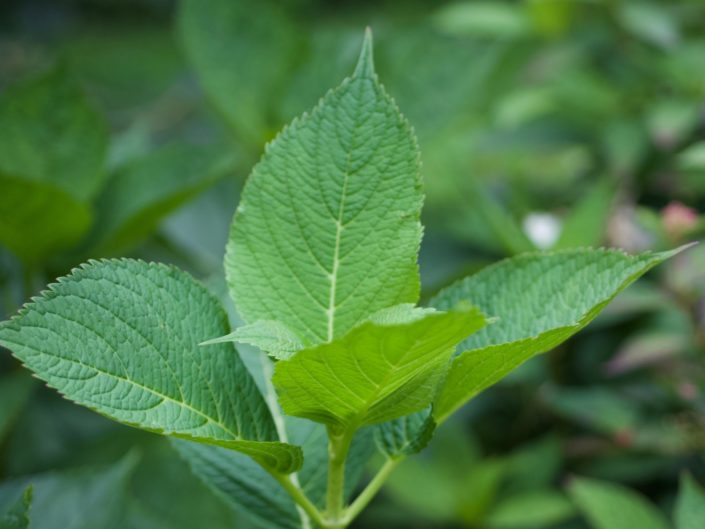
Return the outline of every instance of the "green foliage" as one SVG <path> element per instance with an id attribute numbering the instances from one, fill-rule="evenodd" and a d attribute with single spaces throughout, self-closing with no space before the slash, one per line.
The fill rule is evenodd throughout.
<path id="1" fill-rule="evenodd" d="M 232 330 L 221 301 L 179 268 L 132 259 L 90 261 L 57 280 L 0 327 L 0 340 L 28 369 L 69 399 L 128 426 L 177 438 L 173 445 L 203 484 L 193 489 L 196 496 L 212 491 L 215 512 L 226 505 L 246 514 L 256 525 L 273 529 L 345 528 L 360 514 L 399 464 L 390 494 L 435 521 L 500 528 L 550 526 L 572 518 L 575 509 L 553 486 L 558 474 L 557 447 L 550 442 L 510 457 L 485 457 L 458 447 L 458 438 L 426 457 L 441 463 L 429 470 L 422 462 L 404 466 L 402 460 L 425 449 L 439 425 L 463 405 L 528 360 L 559 345 L 587 325 L 629 284 L 680 250 L 629 255 L 619 250 L 572 249 L 516 256 L 460 279 L 419 308 L 422 191 L 419 153 L 414 132 L 376 76 L 369 30 L 354 72 L 270 142 L 243 189 L 226 244 L 224 283 L 215 272 L 207 284 L 224 297 L 227 289 L 243 324 Z M 21 115 L 56 126 L 69 147 L 45 151 L 53 174 L 23 161 L 0 167 L 10 190 L 0 201 L 8 209 L 16 200 L 28 208 L 11 221 L 0 221 L 0 239 L 27 264 L 39 265 L 49 252 L 75 250 L 101 254 L 120 253 L 146 240 L 164 216 L 237 167 L 222 148 L 187 147 L 182 141 L 152 150 L 150 136 L 136 123 L 113 148 L 111 172 L 103 186 L 104 136 L 84 138 L 94 115 L 75 90 L 56 80 L 11 96 L 5 108 L 13 135 L 0 137 L 0 151 L 37 152 L 37 136 Z M 292 73 L 307 37 L 282 7 L 267 3 L 256 8 L 222 0 L 183 1 L 178 19 L 180 37 L 207 93 L 249 155 L 278 127 L 289 109 L 312 96 L 316 80 L 328 79 L 339 65 L 326 70 L 329 47 L 342 49 L 350 33 L 318 30 L 299 72 L 314 72 L 310 80 Z M 447 156 L 454 163 L 484 143 L 459 111 L 482 107 L 484 94 L 465 96 L 487 80 L 508 49 L 500 45 L 442 100 L 429 91 L 459 68 L 444 59 L 460 49 L 463 60 L 475 59 L 475 43 L 466 47 L 461 36 L 513 40 L 560 29 L 570 13 L 476 3 L 445 7 L 433 17 L 434 31 L 406 23 L 386 58 L 391 83 L 421 123 L 421 137 L 429 141 L 434 174 Z M 67 518 L 88 482 L 93 503 L 109 505 L 77 522 L 76 528 L 108 526 L 124 505 L 123 525 L 149 528 L 148 514 L 168 503 L 169 493 L 128 495 L 136 460 L 130 455 L 112 469 L 80 477 L 51 476 L 36 480 L 38 525 Z M 429 197 L 465 197 L 462 219 L 474 225 L 455 234 L 484 232 L 476 242 L 510 254 L 533 248 L 507 198 L 474 180 L 461 185 L 462 164 L 450 170 L 458 180 L 439 184 Z M 551 80 L 545 92 L 504 95 L 497 126 L 512 128 L 553 109 L 552 97 L 559 103 L 591 100 L 570 119 L 579 124 L 615 111 L 620 103 L 597 76 L 587 74 Z M 572 499 L 596 529 L 625 527 L 666 528 L 660 513 L 628 490 L 578 478 L 569 486 Z M 610 208 L 611 186 L 596 185 L 566 218 L 558 248 L 602 242 Z M 552 174 L 583 169 L 587 158 L 580 146 L 554 146 Z M 196 269 L 203 265 L 163 240 L 144 249 Z M 385 462 L 357 497 L 350 498 L 372 454 L 374 440 Z M 680 524 L 700 508 L 695 488 L 687 484 L 677 510 Z M 645 16 L 629 9 L 618 13 L 628 29 Z M 604 417 L 602 433 L 617 434 L 621 417 Z M 292 74 L 302 93 L 279 98 Z M 639 36 L 666 47 L 663 28 Z M 531 163 L 530 148 L 518 141 L 519 165 Z M 66 108 L 51 107 L 49 94 L 65 94 Z M 37 245 L 28 243 L 21 229 L 33 225 Z M 51 511 L 54 491 L 68 510 Z M 183 476 L 183 469 L 156 466 L 169 475 Z M 96 213 L 92 231 L 81 241 L 90 224 L 92 206 Z M 520 382 L 536 375 L 526 370 L 515 376 Z M 84 158 L 75 156 L 78 144 L 90 151 Z M 173 523 L 196 524 L 172 513 Z M 224 513 L 211 526 L 230 522 Z M 574 401 L 562 406 L 575 416 Z M 490 159 L 490 172 L 504 167 Z M 72 210 L 64 218 L 55 207 Z M 484 412 L 480 398 L 473 413 Z M 30 275 L 24 294 L 32 290 Z"/>
<path id="2" fill-rule="evenodd" d="M 188 275 L 174 268 L 128 260 L 91 262 L 76 270 L 24 308 L 19 315 L 0 328 L 0 343 L 12 349 L 20 360 L 67 397 L 119 421 L 153 431 L 225 446 L 248 453 L 267 466 L 280 471 L 294 471 L 301 463 L 298 449 L 278 442 L 271 415 L 240 359 L 228 344 L 212 347 L 206 358 L 197 344 L 209 335 L 222 335 L 227 327 L 225 313 L 214 298 Z M 136 352 L 140 354 L 139 361 L 130 360 Z"/>
<path id="3" fill-rule="evenodd" d="M 586 325 L 620 292 L 648 270 L 673 255 L 673 252 L 630 256 L 618 251 L 606 250 L 574 250 L 545 254 L 529 254 L 498 263 L 445 289 L 430 302 L 439 309 L 449 308 L 461 301 L 473 302 L 486 314 L 498 317 L 498 322 L 470 337 L 461 346 L 462 352 L 453 361 L 434 410 L 436 417 L 443 419 L 479 392 L 500 379 L 529 358 L 552 348 L 567 339 Z"/>
<path id="4" fill-rule="evenodd" d="M 4 514 L 0 515 L 0 529 L 28 529 L 30 521 L 30 511 L 32 503 L 33 490 L 30 486 L 25 489 L 18 501 L 7 510 Z"/>
<path id="5" fill-rule="evenodd" d="M 705 519 L 705 490 L 689 474 L 684 474 L 681 479 L 680 489 L 674 514 L 676 529 L 696 529 L 702 524 Z"/>
<path id="6" fill-rule="evenodd" d="M 669 524 L 664 515 L 640 495 L 622 486 L 585 478 L 576 478 L 570 483 L 569 490 L 570 494 L 580 511 L 584 513 L 593 529 L 627 529 L 637 527 L 645 529 L 669 529 Z"/>

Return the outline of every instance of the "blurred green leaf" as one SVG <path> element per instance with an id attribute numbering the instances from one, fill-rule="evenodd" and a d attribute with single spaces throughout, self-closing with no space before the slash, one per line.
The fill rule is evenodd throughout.
<path id="1" fill-rule="evenodd" d="M 264 0 L 252 4 L 227 0 L 183 0 L 180 4 L 177 23 L 179 34 L 187 54 L 208 96 L 240 138 L 257 148 L 267 141 L 280 124 L 274 109 L 295 64 L 302 42 L 297 26 L 280 4 Z"/>
<path id="2" fill-rule="evenodd" d="M 574 478 L 568 488 L 570 495 L 580 511 L 584 514 L 593 529 L 669 529 L 670 525 L 663 514 L 642 496 L 622 486 L 607 482 L 584 478 Z"/>
<path id="3" fill-rule="evenodd" d="M 133 159 L 111 176 L 96 202 L 97 215 L 94 227 L 86 243 L 92 256 L 121 254 L 139 242 L 155 229 L 163 218 L 220 178 L 233 170 L 234 158 L 230 153 L 218 147 L 202 147 L 179 143 L 173 143 L 143 156 Z"/>
<path id="4" fill-rule="evenodd" d="M 548 490 L 535 490 L 512 496 L 500 502 L 491 511 L 485 521 L 488 527 L 495 529 L 527 529 L 531 528 L 544 529 L 555 525 L 575 515 L 575 509 L 571 502 L 561 493 Z"/>
<path id="5" fill-rule="evenodd" d="M 28 529 L 30 522 L 30 514 L 33 492 L 31 484 L 25 490 L 15 504 L 10 506 L 6 513 L 0 515 L 0 529 Z"/>
<path id="6" fill-rule="evenodd" d="M 435 22 L 438 28 L 450 34 L 481 36 L 485 37 L 512 38 L 528 34 L 532 28 L 522 5 L 518 3 L 500 2 L 479 2 L 461 2 L 453 3 L 440 9 L 435 15 Z"/>
<path id="7" fill-rule="evenodd" d="M 104 169 L 107 146 L 107 127 L 102 117 L 89 103 L 75 80 L 64 69 L 58 68 L 32 81 L 12 87 L 3 94 L 0 104 L 0 173 L 17 177 L 36 184 L 44 183 L 59 189 L 83 204 L 100 190 L 105 175 Z M 3 210 L 2 218 L 11 214 Z"/>
<path id="8" fill-rule="evenodd" d="M 15 419 L 21 411 L 32 392 L 35 386 L 35 381 L 24 372 L 17 372 L 0 377 L 0 401 L 3 405 L 0 408 L 0 444 L 12 426 Z"/>
<path id="9" fill-rule="evenodd" d="M 705 521 L 705 489 L 694 480 L 689 474 L 686 473 L 681 476 L 680 488 L 675 509 L 675 519 L 676 529 L 700 529 Z"/>
<path id="10" fill-rule="evenodd" d="M 118 529 L 122 527 L 120 520 L 125 505 L 128 482 L 140 459 L 134 454 L 129 454 L 112 466 L 105 468 L 92 468 L 54 473 L 41 474 L 11 481 L 0 485 L 0 498 L 9 497 L 24 489 L 31 483 L 33 490 L 33 498 L 31 510 L 31 529 Z"/>
<path id="11" fill-rule="evenodd" d="M 599 246 L 605 239 L 609 216 L 612 211 L 615 193 L 614 186 L 606 180 L 601 180 L 594 184 L 572 209 L 564 221 L 560 237 L 553 249 L 561 249 L 590 246 Z"/>

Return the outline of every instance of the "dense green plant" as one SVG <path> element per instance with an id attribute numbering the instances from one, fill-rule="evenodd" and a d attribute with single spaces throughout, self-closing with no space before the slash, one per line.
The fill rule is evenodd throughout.
<path id="1" fill-rule="evenodd" d="M 621 290 L 676 252 L 628 255 L 619 251 L 586 249 L 527 254 L 503 261 L 440 291 L 425 308 L 417 306 L 420 288 L 417 260 L 422 234 L 420 216 L 423 199 L 418 148 L 412 130 L 378 80 L 373 67 L 371 35 L 367 34 L 355 72 L 308 113 L 293 121 L 268 147 L 247 183 L 232 224 L 224 266 L 231 295 L 244 324 L 230 333 L 227 315 L 220 302 L 188 274 L 170 266 L 128 259 L 90 261 L 61 279 L 0 327 L 0 342 L 37 375 L 68 398 L 125 424 L 182 439 L 175 445 L 205 483 L 272 527 L 345 528 L 365 507 L 401 460 L 425 447 L 437 426 L 473 397 L 530 358 L 556 346 L 588 324 Z M 364 465 L 372 436 L 387 461 L 354 501 L 348 500 Z M 267 353 L 262 380 L 255 379 L 231 343 L 251 344 Z M 327 473 L 319 472 L 327 457 Z"/>

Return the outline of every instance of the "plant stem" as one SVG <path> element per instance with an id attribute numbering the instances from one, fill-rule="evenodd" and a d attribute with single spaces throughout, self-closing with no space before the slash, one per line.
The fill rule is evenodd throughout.
<path id="1" fill-rule="evenodd" d="M 359 515 L 375 496 L 379 491 L 390 475 L 393 471 L 404 458 L 400 457 L 395 459 L 388 459 L 365 488 L 346 510 L 344 517 L 344 527 L 350 523 Z"/>
<path id="2" fill-rule="evenodd" d="M 345 464 L 350 446 L 355 430 L 354 428 L 348 428 L 341 431 L 337 431 L 332 428 L 328 428 L 329 444 L 328 452 L 329 452 L 328 475 L 327 486 L 326 517 L 332 525 L 327 527 L 346 527 L 340 524 L 342 520 L 344 512 Z"/>
<path id="3" fill-rule="evenodd" d="M 306 495 L 301 488 L 294 483 L 289 475 L 285 475 L 276 473 L 270 473 L 276 479 L 292 498 L 306 513 L 316 525 L 327 528 L 329 526 L 328 522 L 324 518 L 322 514 Z"/>

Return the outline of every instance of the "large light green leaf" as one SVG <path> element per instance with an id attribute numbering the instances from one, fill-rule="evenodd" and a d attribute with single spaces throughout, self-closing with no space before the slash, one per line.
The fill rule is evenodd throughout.
<path id="1" fill-rule="evenodd" d="M 279 4 L 270 0 L 263 0 L 253 3 L 225 0 L 182 0 L 178 16 L 178 29 L 188 57 L 195 69 L 207 95 L 240 137 L 258 148 L 268 139 L 273 127 L 278 128 L 279 123 L 272 111 L 298 57 L 302 42 L 301 33 Z"/>
<path id="2" fill-rule="evenodd" d="M 0 173 L 20 176 L 29 181 L 51 183 L 80 202 L 84 202 L 96 193 L 103 181 L 105 156 L 107 147 L 107 128 L 102 117 L 90 106 L 77 83 L 63 69 L 56 69 L 40 78 L 8 90 L 0 102 Z"/>
<path id="3" fill-rule="evenodd" d="M 675 518 L 676 529 L 700 529 L 705 522 L 705 491 L 689 474 L 684 474 L 681 479 L 681 483 L 674 514 Z"/>
<path id="4" fill-rule="evenodd" d="M 0 244 L 5 246 L 24 262 L 35 263 L 54 253 L 74 245 L 89 228 L 92 216 L 90 209 L 87 205 L 76 200 L 71 194 L 50 182 L 35 181 L 0 174 Z"/>
<path id="5" fill-rule="evenodd" d="M 583 478 L 575 478 L 569 486 L 570 495 L 593 529 L 669 529 L 670 525 L 662 513 L 642 496 L 622 486 L 607 482 Z"/>
<path id="6" fill-rule="evenodd" d="M 209 148 L 186 144 L 173 143 L 144 156 L 134 159 L 111 176 L 96 203 L 96 222 L 88 244 L 94 245 L 91 254 L 118 254 L 145 237 L 154 230 L 161 219 L 231 170 L 233 165 L 233 156 L 219 148 Z"/>
<path id="7" fill-rule="evenodd" d="M 130 260 L 92 261 L 76 269 L 22 309 L 16 317 L 0 326 L 0 343 L 10 349 L 22 362 L 50 385 L 72 400 L 118 421 L 151 431 L 223 446 L 244 452 L 274 470 L 287 472 L 301 465 L 300 449 L 279 442 L 272 418 L 251 377 L 231 344 L 221 344 L 206 351 L 197 345 L 204 339 L 227 331 L 227 318 L 219 303 L 199 284 L 186 274 L 173 267 Z"/>
<path id="8" fill-rule="evenodd" d="M 415 319 L 395 322 L 386 315 L 377 321 L 371 320 L 360 325 L 343 337 L 331 342 L 301 350 L 290 359 L 276 363 L 273 380 L 285 413 L 332 425 L 351 427 L 382 422 L 422 410 L 430 403 L 456 344 L 485 325 L 485 318 L 476 308 L 470 307 L 443 313 L 417 309 L 418 315 Z"/>
<path id="9" fill-rule="evenodd" d="M 21 495 L 21 497 L 0 516 L 0 529 L 26 529 L 29 527 L 30 519 L 29 515 L 32 501 L 33 490 L 30 484 Z"/>
<path id="10" fill-rule="evenodd" d="M 379 83 L 373 69 L 371 36 L 367 36 L 355 73 L 323 98 L 317 107 L 293 122 L 269 145 L 261 162 L 253 170 L 234 218 L 226 258 L 226 271 L 232 296 L 241 315 L 249 323 L 259 320 L 276 320 L 285 324 L 307 345 L 329 341 L 343 335 L 371 313 L 396 304 L 418 300 L 419 283 L 416 259 L 421 237 L 420 213 L 422 196 L 417 145 L 410 127 Z"/>
<path id="11" fill-rule="evenodd" d="M 463 300 L 475 305 L 486 314 L 498 317 L 498 321 L 477 333 L 461 344 L 459 355 L 455 358 L 435 406 L 434 413 L 439 422 L 482 390 L 495 383 L 516 367 L 533 356 L 555 347 L 585 326 L 621 291 L 647 271 L 679 251 L 630 256 L 620 251 L 579 249 L 550 253 L 527 254 L 503 261 L 456 283 L 440 292 L 430 304 L 443 310 Z"/>

